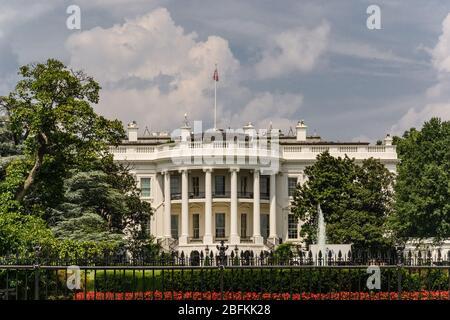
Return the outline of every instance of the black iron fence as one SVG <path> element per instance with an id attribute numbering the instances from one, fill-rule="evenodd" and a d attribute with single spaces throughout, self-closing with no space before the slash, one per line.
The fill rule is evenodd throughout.
<path id="1" fill-rule="evenodd" d="M 121 256 L 114 260 L 112 255 L 89 260 L 78 257 L 55 260 L 42 256 L 39 251 L 27 257 L 8 256 L 0 259 L 0 299 L 12 300 L 45 299 L 108 300 L 124 300 L 137 299 L 152 300 L 173 299 L 178 300 L 193 299 L 216 300 L 226 299 L 241 300 L 271 299 L 310 300 L 386 299 L 397 300 L 450 299 L 450 262 L 437 254 L 427 253 L 423 260 L 413 259 L 421 254 L 398 251 L 373 254 L 367 251 L 355 252 L 335 258 L 318 256 L 316 262 L 310 252 L 293 257 L 281 257 L 272 252 L 242 256 L 221 246 L 215 254 L 192 254 L 187 257 L 182 253 L 162 256 L 152 260 L 138 259 Z"/>
<path id="2" fill-rule="evenodd" d="M 248 300 L 271 299 L 296 300 L 355 300 L 380 299 L 395 300 L 450 299 L 449 267 L 439 266 L 379 266 L 379 287 L 369 285 L 373 274 L 364 266 L 225 266 L 221 267 L 209 266 L 53 266 L 43 265 L 1 265 L 0 270 L 0 299 L 11 300 L 47 299 L 96 300 L 130 300 L 134 299 L 155 300 L 188 300 L 192 299 L 211 300 Z"/>
<path id="3" fill-rule="evenodd" d="M 336 252 L 328 251 L 323 254 L 320 250 L 317 254 L 311 251 L 300 251 L 287 253 L 280 253 L 276 251 L 263 251 L 241 250 L 227 246 L 223 243 L 214 249 L 194 250 L 187 252 L 174 250 L 168 253 L 155 254 L 154 252 L 145 251 L 132 253 L 124 251 L 118 252 L 105 250 L 101 253 L 85 256 L 69 253 L 58 256 L 47 254 L 43 251 L 31 252 L 26 255 L 8 255 L 0 256 L 0 265 L 28 265 L 35 264 L 37 259 L 41 265 L 57 266 L 80 265 L 91 266 L 190 266 L 194 267 L 203 266 L 304 266 L 362 266 L 373 265 L 436 266 L 450 266 L 450 249 L 444 254 L 439 250 L 434 251 L 428 250 L 352 250 L 344 253 L 340 251 Z"/>

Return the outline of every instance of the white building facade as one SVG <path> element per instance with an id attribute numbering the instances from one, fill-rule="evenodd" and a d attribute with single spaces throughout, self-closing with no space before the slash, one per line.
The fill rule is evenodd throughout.
<path id="1" fill-rule="evenodd" d="M 142 137 L 138 135 L 138 127 L 135 122 L 128 124 L 128 138 L 117 147 L 110 147 L 115 160 L 129 166 L 137 181 L 143 200 L 150 202 L 154 210 L 148 230 L 166 250 L 182 252 L 188 256 L 194 251 L 200 252 L 206 249 L 215 252 L 218 244 L 223 240 L 231 250 L 247 251 L 255 253 L 271 250 L 282 242 L 302 243 L 299 234 L 301 225 L 289 210 L 292 196 L 297 185 L 305 182 L 304 169 L 314 163 L 318 154 L 327 151 L 333 156 L 356 158 L 357 162 L 372 157 L 379 160 L 392 172 L 396 171 L 397 154 L 391 138 L 388 134 L 382 143 L 374 146 L 364 142 L 335 142 L 323 141 L 319 136 L 307 136 L 307 127 L 301 120 L 289 134 L 283 135 L 278 129 L 256 130 L 250 123 L 239 130 L 209 130 L 205 132 L 193 130 L 187 122 L 182 127 L 171 134 L 146 132 Z"/>

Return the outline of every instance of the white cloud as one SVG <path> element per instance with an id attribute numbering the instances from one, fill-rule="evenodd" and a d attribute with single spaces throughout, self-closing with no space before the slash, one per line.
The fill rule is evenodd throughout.
<path id="1" fill-rule="evenodd" d="M 4 30 L 10 30 L 19 25 L 34 19 L 39 19 L 42 15 L 46 13 L 52 9 L 52 5 L 58 4 L 61 0 L 53 1 L 55 0 L 43 0 L 38 2 L 23 0 L 17 0 L 7 3 L 0 3 L 0 35 L 6 31 Z"/>
<path id="2" fill-rule="evenodd" d="M 163 8 L 159 8 L 141 17 L 127 21 L 121 25 L 116 25 L 107 29 L 97 28 L 72 35 L 67 42 L 67 48 L 71 54 L 71 65 L 76 68 L 82 68 L 99 80 L 102 85 L 106 85 L 101 94 L 100 110 L 107 115 L 129 119 L 139 117 L 139 121 L 161 128 L 172 126 L 180 122 L 184 113 L 188 112 L 190 119 L 202 119 L 205 113 L 211 110 L 212 101 L 211 90 L 213 86 L 212 75 L 215 63 L 219 63 L 220 87 L 227 87 L 233 84 L 240 67 L 239 61 L 235 59 L 226 40 L 216 36 L 210 36 L 204 41 L 198 41 L 195 33 L 186 34 L 183 29 L 175 24 L 167 10 Z M 135 79 L 145 84 L 140 89 L 133 85 L 131 89 L 118 85 L 130 79 Z M 168 82 L 166 90 L 160 89 L 160 77 L 165 77 Z"/>
<path id="3" fill-rule="evenodd" d="M 330 28 L 328 23 L 324 22 L 314 29 L 308 29 L 300 27 L 285 31 L 272 37 L 267 49 L 263 53 L 261 61 L 255 66 L 257 76 L 262 79 L 277 77 L 283 74 L 287 74 L 296 71 L 310 71 L 317 63 L 319 57 L 326 50 Z"/>
<path id="4" fill-rule="evenodd" d="M 70 54 L 70 65 L 76 69 L 81 68 L 98 80 L 103 87 L 98 111 L 110 117 L 120 118 L 125 121 L 136 120 L 143 126 L 148 125 L 155 130 L 169 129 L 180 124 L 186 111 L 190 120 L 211 120 L 213 112 L 213 85 L 212 76 L 215 62 L 219 65 L 218 121 L 221 126 L 232 125 L 239 128 L 246 122 L 251 121 L 259 126 L 267 127 L 271 120 L 274 126 L 288 127 L 289 122 L 292 126 L 293 117 L 302 103 L 304 97 L 300 94 L 264 93 L 253 93 L 241 83 L 241 65 L 231 51 L 227 40 L 217 36 L 209 36 L 205 41 L 200 41 L 195 33 L 187 33 L 173 21 L 167 9 L 159 8 L 145 15 L 105 29 L 100 27 L 74 34 L 67 40 L 66 47 Z M 315 30 L 314 35 L 320 34 L 325 31 Z"/>
<path id="5" fill-rule="evenodd" d="M 67 40 L 67 47 L 71 55 L 71 65 L 85 68 L 103 83 L 117 81 L 131 77 L 136 77 L 150 81 L 160 75 L 172 76 L 176 78 L 174 85 L 180 86 L 188 85 L 185 81 L 201 81 L 196 84 L 202 86 L 209 81 L 215 61 L 220 63 L 221 73 L 226 75 L 234 73 L 239 66 L 239 62 L 234 58 L 228 46 L 228 42 L 220 37 L 209 37 L 206 42 L 196 41 L 197 37 L 195 33 L 185 34 L 183 28 L 176 26 L 166 9 L 160 8 L 136 19 L 126 21 L 123 25 L 116 25 L 111 28 L 105 29 L 99 27 L 73 35 Z M 195 79 L 191 79 L 195 75 Z"/>
<path id="6" fill-rule="evenodd" d="M 442 23 L 442 33 L 439 38 L 438 42 L 434 48 L 430 50 L 433 65 L 437 72 L 438 82 L 427 90 L 425 94 L 426 104 L 421 108 L 410 108 L 406 113 L 390 130 L 395 134 L 401 135 L 404 130 L 408 130 L 412 127 L 420 128 L 424 122 L 428 120 L 432 117 L 439 117 L 444 120 L 450 120 L 450 103 L 448 102 L 450 97 L 450 79 L 449 81 L 450 71 L 450 12 Z"/>
<path id="7" fill-rule="evenodd" d="M 330 52 L 342 55 L 350 56 L 363 59 L 381 60 L 381 61 L 401 63 L 421 64 L 420 62 L 402 57 L 394 53 L 390 50 L 381 50 L 370 45 L 365 43 L 361 43 L 350 41 L 337 41 L 330 44 Z"/>
<path id="8" fill-rule="evenodd" d="M 422 124 L 426 121 L 433 117 L 439 117 L 444 120 L 450 120 L 450 103 L 437 103 L 435 104 L 428 104 L 423 109 L 417 110 L 413 108 L 408 110 L 408 111 L 400 120 L 397 124 L 393 126 L 391 132 L 397 135 L 402 135 L 403 131 L 409 129 L 413 127 L 417 128 L 421 128 Z"/>
<path id="9" fill-rule="evenodd" d="M 436 69 L 440 72 L 450 72 L 450 12 L 442 23 L 442 33 L 437 44 L 434 49 L 431 50 L 433 64 Z"/>
<path id="10" fill-rule="evenodd" d="M 234 115 L 233 122 L 237 125 L 244 123 L 251 122 L 258 128 L 267 128 L 271 122 L 274 128 L 285 129 L 287 128 L 295 122 L 294 116 L 303 103 L 303 96 L 300 94 L 282 94 L 278 93 L 274 94 L 267 92 L 262 93 L 258 94 L 246 104 L 242 111 L 238 114 Z"/>

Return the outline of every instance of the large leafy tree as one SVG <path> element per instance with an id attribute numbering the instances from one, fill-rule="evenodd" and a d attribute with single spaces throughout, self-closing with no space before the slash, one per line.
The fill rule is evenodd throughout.
<path id="1" fill-rule="evenodd" d="M 14 136 L 10 128 L 10 124 L 9 117 L 5 114 L 2 115 L 0 109 L 0 181 L 4 179 L 6 174 L 6 168 L 12 160 L 16 159 L 21 153 L 21 146 L 19 141 L 15 141 Z"/>
<path id="2" fill-rule="evenodd" d="M 139 191 L 132 176 L 128 173 L 128 169 L 121 165 L 113 163 L 111 158 L 106 158 L 99 162 L 97 170 L 84 171 L 74 170 L 71 176 L 64 183 L 64 201 L 52 210 L 49 222 L 57 238 L 84 240 L 103 240 L 107 239 L 121 241 L 127 239 L 128 247 L 133 250 L 137 250 L 149 244 L 150 240 L 147 233 L 147 228 L 152 210 L 149 203 L 141 201 Z"/>
<path id="3" fill-rule="evenodd" d="M 0 113 L 2 117 L 0 124 L 0 160 L 9 158 L 0 178 L 0 222 L 3 233 L 0 238 L 20 239 L 21 230 L 35 227 L 43 232 L 30 233 L 29 239 L 50 233 L 48 226 L 59 239 L 88 241 L 119 240 L 126 243 L 132 251 L 152 244 L 146 231 L 151 211 L 149 204 L 140 200 L 135 180 L 126 168 L 115 163 L 108 151 L 109 145 L 115 145 L 125 136 L 121 122 L 108 120 L 96 114 L 91 105 L 98 102 L 99 86 L 92 78 L 79 71 L 70 70 L 58 61 L 50 59 L 45 63 L 28 65 L 21 68 L 19 73 L 22 77 L 14 91 L 7 96 L 0 97 Z M 16 153 L 22 153 L 21 157 L 10 159 Z"/>
<path id="4" fill-rule="evenodd" d="M 303 222 L 300 233 L 307 243 L 315 243 L 317 239 L 317 207 L 320 203 L 325 218 L 328 243 L 353 243 L 355 247 L 372 248 L 390 246 L 390 240 L 389 233 L 386 227 L 387 218 L 391 213 L 393 176 L 378 160 L 368 159 L 359 164 L 347 157 L 343 158 L 336 158 L 326 152 L 317 156 L 317 160 L 313 165 L 306 168 L 304 172 L 308 179 L 303 185 L 298 185 L 291 208 L 292 212 Z"/>
<path id="5" fill-rule="evenodd" d="M 437 242 L 441 239 L 450 237 L 450 121 L 445 122 L 433 117 L 430 121 L 426 122 L 421 130 L 411 129 L 405 132 L 403 137 L 395 139 L 400 160 L 396 185 L 395 189 L 396 195 L 395 215 L 393 217 L 393 227 L 397 235 L 404 239 L 411 238 L 426 238 L 433 237 Z"/>
<path id="6" fill-rule="evenodd" d="M 106 151 L 107 144 L 117 144 L 124 135 L 124 129 L 118 120 L 110 121 L 96 114 L 90 103 L 98 103 L 100 86 L 93 79 L 82 72 L 70 70 L 62 63 L 56 60 L 50 59 L 44 64 L 40 63 L 21 67 L 19 73 L 22 78 L 17 84 L 15 90 L 8 95 L 0 98 L 0 106 L 6 110 L 14 137 L 23 141 L 25 155 L 27 156 L 29 168 L 24 172 L 25 178 L 23 183 L 16 191 L 16 200 L 21 201 L 30 193 L 32 188 L 41 177 L 41 182 L 53 172 L 55 178 L 63 176 L 65 171 L 77 165 L 87 165 Z M 61 181 L 47 181 L 47 186 L 56 186 L 61 187 Z M 57 190 L 62 188 L 41 191 L 51 191 L 54 197 Z"/>

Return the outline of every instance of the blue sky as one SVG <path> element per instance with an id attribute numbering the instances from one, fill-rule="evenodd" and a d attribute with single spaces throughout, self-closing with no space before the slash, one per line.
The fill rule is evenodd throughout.
<path id="1" fill-rule="evenodd" d="M 287 0 L 277 1 L 251 0 L 229 1 L 171 0 L 40 0 L 0 0 L 0 95 L 10 92 L 16 80 L 16 70 L 21 65 L 55 56 L 74 68 L 81 68 L 96 78 L 103 87 L 100 104 L 94 108 L 101 114 L 127 122 L 137 120 L 142 129 L 146 126 L 153 130 L 171 130 L 181 124 L 185 112 L 191 120 L 203 120 L 205 128 L 212 125 L 213 107 L 213 83 L 211 79 L 215 63 L 219 63 L 219 124 L 223 127 L 240 127 L 249 120 L 259 127 L 268 127 L 269 123 L 286 131 L 300 119 L 305 119 L 311 133 L 315 131 L 328 140 L 377 140 L 389 132 L 397 134 L 434 116 L 450 119 L 450 80 L 450 17 L 450 1 L 386 1 L 316 1 Z M 366 26 L 366 8 L 372 4 L 380 5 L 382 30 L 369 30 Z M 67 30 L 66 25 L 66 8 L 72 4 L 80 5 L 81 13 L 81 30 Z"/>

